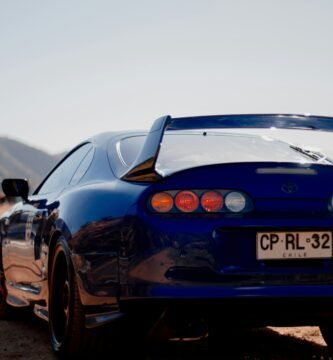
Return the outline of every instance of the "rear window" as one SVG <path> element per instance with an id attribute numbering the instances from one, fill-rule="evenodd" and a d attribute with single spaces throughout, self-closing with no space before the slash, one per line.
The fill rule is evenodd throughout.
<path id="1" fill-rule="evenodd" d="M 156 165 L 156 169 L 159 174 L 166 176 L 178 171 L 194 167 L 216 164 L 247 162 L 281 162 L 304 163 L 319 163 L 333 165 L 333 136 L 332 132 L 302 130 L 291 130 L 270 128 L 272 129 L 230 129 L 174 131 L 169 131 L 164 135 Z"/>

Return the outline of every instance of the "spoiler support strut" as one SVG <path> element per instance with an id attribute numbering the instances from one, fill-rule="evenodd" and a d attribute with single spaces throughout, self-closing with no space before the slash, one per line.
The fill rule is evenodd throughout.
<path id="1" fill-rule="evenodd" d="M 162 177 L 155 171 L 155 166 L 156 160 L 158 156 L 163 135 L 168 125 L 171 121 L 171 116 L 165 116 L 157 119 L 154 123 L 147 136 L 146 140 L 142 149 L 133 165 L 125 175 L 123 175 L 122 179 L 127 181 L 140 182 L 153 182 L 157 181 Z"/>

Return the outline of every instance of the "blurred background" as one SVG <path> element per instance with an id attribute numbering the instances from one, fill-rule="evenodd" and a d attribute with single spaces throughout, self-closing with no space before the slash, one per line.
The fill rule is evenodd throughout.
<path id="1" fill-rule="evenodd" d="M 333 74 L 332 70 L 333 58 L 333 2 L 329 0 L 294 0 L 290 1 L 262 0 L 140 0 L 60 0 L 55 2 L 38 0 L 0 0 L 0 177 L 27 177 L 34 188 L 63 154 L 84 139 L 103 131 L 149 128 L 155 118 L 167 114 L 174 116 L 238 113 L 308 113 L 320 115 L 333 115 Z"/>

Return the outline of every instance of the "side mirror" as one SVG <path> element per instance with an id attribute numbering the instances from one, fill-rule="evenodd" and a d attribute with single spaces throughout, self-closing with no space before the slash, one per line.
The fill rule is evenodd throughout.
<path id="1" fill-rule="evenodd" d="M 27 180 L 25 179 L 4 179 L 2 182 L 2 187 L 4 194 L 8 197 L 20 197 L 26 200 L 28 199 L 29 189 L 29 185 Z"/>

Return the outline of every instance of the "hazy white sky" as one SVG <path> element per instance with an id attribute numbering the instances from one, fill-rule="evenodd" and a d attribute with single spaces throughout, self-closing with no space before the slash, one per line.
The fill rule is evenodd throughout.
<path id="1" fill-rule="evenodd" d="M 0 135 L 8 135 L 54 153 L 70 148 L 87 137 L 103 131 L 149 127 L 154 119 L 165 114 L 176 116 L 211 114 L 266 112 L 271 113 L 312 113 L 322 115 L 333 115 L 333 0 L 117 0 L 0 0 Z"/>

